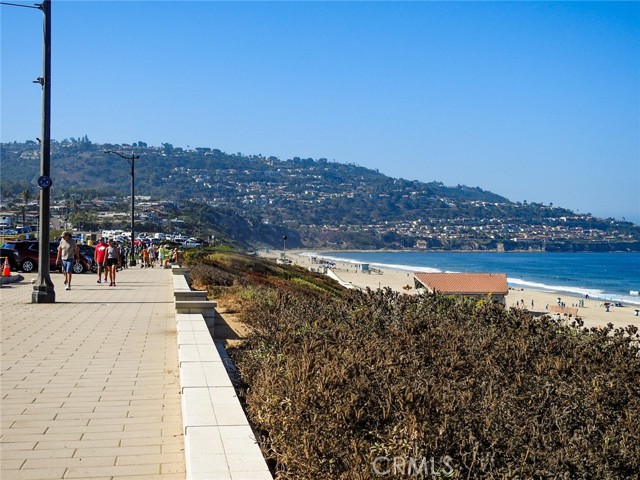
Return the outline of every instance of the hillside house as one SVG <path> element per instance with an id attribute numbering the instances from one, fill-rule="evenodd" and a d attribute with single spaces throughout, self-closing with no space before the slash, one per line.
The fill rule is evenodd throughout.
<path id="1" fill-rule="evenodd" d="M 432 292 L 436 292 L 445 294 L 469 297 L 478 299 L 490 296 L 493 301 L 501 304 L 506 305 L 506 296 L 508 292 L 507 276 L 503 273 L 414 273 L 414 283 L 417 290 L 422 289 Z"/>

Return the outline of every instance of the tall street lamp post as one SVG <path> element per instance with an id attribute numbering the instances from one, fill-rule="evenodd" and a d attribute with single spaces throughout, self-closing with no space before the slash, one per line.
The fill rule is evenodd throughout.
<path id="1" fill-rule="evenodd" d="M 282 260 L 285 261 L 286 261 L 286 242 L 288 238 L 285 234 L 282 238 L 283 242 L 283 247 Z"/>
<path id="2" fill-rule="evenodd" d="M 42 118 L 40 146 L 40 175 L 37 182 L 40 189 L 39 202 L 39 225 L 38 232 L 39 240 L 38 275 L 33 285 L 32 298 L 32 303 L 55 303 L 55 292 L 53 283 L 50 277 L 50 268 L 49 264 L 50 252 L 50 189 L 52 185 L 50 174 L 50 146 L 51 140 L 50 136 L 51 100 L 51 0 L 44 0 L 42 4 L 28 5 L 18 4 L 2 1 L 0 4 L 25 8 L 40 9 L 43 13 L 43 55 L 42 76 L 37 78 L 34 82 L 40 84 L 42 88 Z"/>
<path id="3" fill-rule="evenodd" d="M 43 75 L 33 82 L 42 85 L 42 123 L 40 147 L 40 176 L 37 183 L 40 188 L 39 209 L 39 262 L 38 275 L 32 291 L 32 303 L 55 303 L 55 289 L 50 277 L 49 259 L 50 255 L 50 188 L 52 184 L 50 176 L 50 127 L 51 83 L 51 4 L 50 0 L 44 0 L 43 4 L 37 6 L 44 13 L 43 26 Z"/>
<path id="4" fill-rule="evenodd" d="M 135 173 L 135 160 L 140 158 L 139 155 L 134 155 L 133 152 L 128 156 L 122 154 L 114 151 L 105 151 L 106 154 L 114 154 L 128 161 L 130 165 L 131 169 L 131 246 L 130 259 L 129 266 L 136 266 L 134 243 L 135 235 L 134 231 L 135 227 L 134 218 L 134 203 L 135 195 L 134 197 Z"/>

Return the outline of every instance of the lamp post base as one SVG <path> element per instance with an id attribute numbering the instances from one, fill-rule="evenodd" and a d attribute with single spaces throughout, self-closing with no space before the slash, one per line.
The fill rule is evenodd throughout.
<path id="1" fill-rule="evenodd" d="M 34 284 L 32 295 L 32 303 L 55 303 L 55 291 L 53 285 L 41 285 L 35 286 Z"/>
<path id="2" fill-rule="evenodd" d="M 129 266 L 135 267 L 137 264 L 135 259 L 131 259 L 129 263 Z"/>

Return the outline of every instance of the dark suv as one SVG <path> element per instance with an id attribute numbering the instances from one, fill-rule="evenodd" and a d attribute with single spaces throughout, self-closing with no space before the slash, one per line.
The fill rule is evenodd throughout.
<path id="1" fill-rule="evenodd" d="M 0 262 L 3 267 L 5 259 L 8 259 L 10 267 L 10 270 L 15 271 L 19 270 L 20 265 L 19 262 L 19 255 L 14 249 L 2 247 L 0 250 Z"/>
<path id="2" fill-rule="evenodd" d="M 37 270 L 39 258 L 39 241 L 23 241 L 9 242 L 6 246 L 16 251 L 19 257 L 19 269 L 26 273 Z M 86 255 L 81 251 L 79 262 L 75 262 L 73 268 L 74 273 L 83 273 L 87 271 L 91 271 L 93 267 L 93 258 Z M 50 250 L 49 254 L 50 270 L 57 270 L 56 260 L 57 254 L 58 242 L 50 242 Z"/>

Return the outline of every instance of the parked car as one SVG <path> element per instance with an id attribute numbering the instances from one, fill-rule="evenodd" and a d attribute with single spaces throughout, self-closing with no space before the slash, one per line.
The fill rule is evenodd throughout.
<path id="1" fill-rule="evenodd" d="M 87 245 L 81 244 L 83 245 L 79 245 L 79 249 L 82 255 L 91 260 L 91 265 L 90 270 L 94 272 L 98 271 L 97 270 L 97 266 L 95 262 L 94 263 L 95 253 L 95 247 L 93 246 Z"/>
<path id="2" fill-rule="evenodd" d="M 5 259 L 8 259 L 11 270 L 15 271 L 19 270 L 19 256 L 17 252 L 13 249 L 9 248 L 0 248 L 0 258 L 1 262 L 0 265 L 4 265 Z"/>
<path id="3" fill-rule="evenodd" d="M 18 261 L 19 265 L 18 269 L 28 273 L 37 270 L 39 259 L 39 241 L 23 241 L 9 242 L 9 245 L 13 245 L 13 249 L 18 253 L 19 259 Z M 93 256 L 89 257 L 81 252 L 80 261 L 74 263 L 73 269 L 74 273 L 82 273 L 93 270 Z M 56 260 L 57 256 L 57 250 L 59 242 L 50 242 L 49 261 L 51 270 L 57 270 Z"/>
<path id="4" fill-rule="evenodd" d="M 182 243 L 182 246 L 187 247 L 198 247 L 203 246 L 204 243 L 203 240 L 193 237 L 191 237 Z"/>

